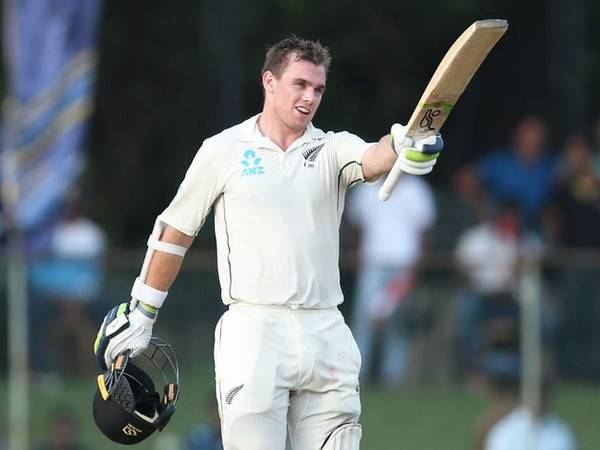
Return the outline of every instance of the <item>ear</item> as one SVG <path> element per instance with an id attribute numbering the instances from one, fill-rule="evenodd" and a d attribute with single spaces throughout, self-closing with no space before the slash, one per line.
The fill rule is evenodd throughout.
<path id="1" fill-rule="evenodd" d="M 270 71 L 266 70 L 262 77 L 262 81 L 263 87 L 266 93 L 273 93 L 274 91 L 274 86 L 275 78 L 274 74 Z"/>

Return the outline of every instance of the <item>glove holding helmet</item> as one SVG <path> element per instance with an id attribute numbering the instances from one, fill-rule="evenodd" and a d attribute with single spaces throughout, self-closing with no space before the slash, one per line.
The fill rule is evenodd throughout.
<path id="1" fill-rule="evenodd" d="M 105 316 L 94 345 L 94 350 L 100 367 L 104 370 L 108 369 L 116 356 L 126 351 L 130 351 L 129 356 L 134 357 L 139 355 L 147 346 L 151 338 L 153 326 L 158 314 L 158 309 L 138 300 L 134 308 L 130 310 L 133 302 L 120 304 L 112 308 Z"/>
<path id="2" fill-rule="evenodd" d="M 94 345 L 94 351 L 102 371 L 97 380 L 97 389 L 93 404 L 93 415 L 98 428 L 110 439 L 121 444 L 134 444 L 143 440 L 156 430 L 160 430 L 167 424 L 175 410 L 179 388 L 179 370 L 176 356 L 172 347 L 160 339 L 152 336 L 153 326 L 168 293 L 155 288 L 145 283 L 155 252 L 167 253 L 182 259 L 188 247 L 160 240 L 166 226 L 158 219 L 148 242 L 148 247 L 139 278 L 135 280 L 131 293 L 131 301 L 114 306 L 104 318 Z M 162 395 L 156 392 L 154 379 L 166 383 Z M 158 372 L 159 377 L 152 379 L 151 372 Z M 156 282 L 158 286 L 171 284 L 163 281 Z M 129 360 L 135 357 L 135 365 Z M 159 261 L 157 272 L 161 273 Z"/>

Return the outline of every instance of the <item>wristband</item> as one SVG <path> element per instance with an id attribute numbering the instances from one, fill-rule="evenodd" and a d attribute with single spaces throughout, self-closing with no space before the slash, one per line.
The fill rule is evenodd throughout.
<path id="1" fill-rule="evenodd" d="M 141 301 L 138 301 L 136 305 L 136 309 L 141 313 L 148 318 L 152 320 L 156 319 L 158 315 L 159 309 L 151 306 Z"/>
<path id="2" fill-rule="evenodd" d="M 161 291 L 152 287 L 141 281 L 139 277 L 135 281 L 131 291 L 131 295 L 132 299 L 142 302 L 149 306 L 153 307 L 157 309 L 161 308 L 163 303 L 167 296 L 168 292 Z"/>

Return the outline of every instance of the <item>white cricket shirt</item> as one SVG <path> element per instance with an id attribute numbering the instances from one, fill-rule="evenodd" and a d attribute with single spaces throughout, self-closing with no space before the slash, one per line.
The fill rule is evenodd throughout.
<path id="1" fill-rule="evenodd" d="M 238 302 L 266 305 L 287 305 L 300 308 L 330 308 L 344 301 L 339 281 L 339 227 L 343 209 L 345 192 L 351 185 L 364 180 L 361 163 L 363 152 L 373 144 L 347 132 L 324 132 L 312 126 L 284 152 L 258 130 L 257 115 L 204 141 L 190 166 L 176 195 L 159 219 L 186 234 L 196 236 L 210 210 L 214 206 L 219 275 L 223 302 L 227 304 Z"/>

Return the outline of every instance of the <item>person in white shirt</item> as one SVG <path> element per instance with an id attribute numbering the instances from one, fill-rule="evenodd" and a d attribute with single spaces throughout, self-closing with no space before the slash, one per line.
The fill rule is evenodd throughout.
<path id="1" fill-rule="evenodd" d="M 542 379 L 539 388 L 539 406 L 530 405 L 526 407 L 520 393 L 522 368 L 521 363 L 521 356 L 518 351 L 502 350 L 488 350 L 482 361 L 481 367 L 486 389 L 490 395 L 490 402 L 488 408 L 478 421 L 477 439 L 473 448 L 480 450 L 577 450 L 577 441 L 569 425 L 550 410 L 554 383 L 549 364 L 542 361 L 541 373 Z"/>
<path id="2" fill-rule="evenodd" d="M 388 134 L 377 143 L 368 143 L 348 132 L 323 132 L 311 124 L 325 91 L 330 57 L 327 49 L 317 42 L 290 37 L 268 49 L 262 73 L 264 99 L 263 112 L 204 141 L 170 205 L 158 217 L 141 272 L 132 289 L 132 301 L 125 307 L 116 307 L 106 316 L 94 348 L 102 366 L 108 366 L 118 354 L 128 349 L 134 357 L 147 345 L 156 316 L 181 266 L 182 259 L 210 210 L 214 209 L 219 275 L 223 302 L 230 307 L 220 319 L 215 332 L 215 372 L 224 450 L 283 450 L 287 432 L 293 449 L 358 449 L 361 435 L 358 376 L 361 355 L 337 307 L 343 300 L 338 272 L 339 228 L 346 190 L 356 183 L 374 180 L 387 173 L 398 157 L 405 172 L 422 174 L 430 172 L 444 143 L 438 135 L 416 142 L 406 137 L 404 129 L 395 127 L 393 142 Z"/>
<path id="3" fill-rule="evenodd" d="M 519 406 L 511 412 L 494 426 L 488 435 L 485 444 L 485 450 L 576 450 L 577 446 L 574 436 L 569 426 L 555 415 L 547 414 L 536 420 L 529 410 Z"/>
<path id="4" fill-rule="evenodd" d="M 534 233 L 524 229 L 520 220 L 518 206 L 511 201 L 501 205 L 496 205 L 489 220 L 479 223 L 464 231 L 458 240 L 455 251 L 455 257 L 459 270 L 465 281 L 465 287 L 461 293 L 457 303 L 459 338 L 459 353 L 464 370 L 470 375 L 477 374 L 478 359 L 485 346 L 491 344 L 486 339 L 512 340 L 516 335 L 519 312 L 517 299 L 520 261 L 525 255 L 542 256 L 543 246 L 541 239 Z M 491 338 L 491 329 L 495 325 L 505 336 Z M 549 326 L 548 311 L 544 311 L 544 327 Z"/>
<path id="5" fill-rule="evenodd" d="M 540 389 L 540 404 L 538 412 L 532 413 L 531 409 L 519 404 L 494 425 L 487 434 L 483 450 L 577 450 L 577 441 L 569 425 L 556 415 L 551 413 L 550 408 L 551 397 L 553 388 L 553 381 L 549 375 L 545 373 Z"/>
<path id="6" fill-rule="evenodd" d="M 94 302 L 101 296 L 104 279 L 104 257 L 107 245 L 106 235 L 100 226 L 85 214 L 85 204 L 82 194 L 75 189 L 66 197 L 64 210 L 60 218 L 49 228 L 47 245 L 44 253 L 35 255 L 29 266 L 30 289 L 36 300 L 32 304 L 32 354 L 35 369 L 48 375 L 54 372 L 61 374 L 84 374 L 93 369 L 93 361 L 89 357 L 89 341 L 94 337 L 96 325 L 93 319 Z"/>
<path id="7" fill-rule="evenodd" d="M 403 313 L 415 284 L 415 268 L 422 253 L 426 233 L 431 227 L 435 219 L 435 201 L 430 187 L 422 178 L 406 175 L 401 178 L 391 198 L 385 203 L 373 202 L 380 184 L 364 184 L 355 189 L 348 204 L 348 220 L 360 230 L 360 268 L 358 275 L 351 327 L 362 355 L 361 383 L 375 381 L 387 386 L 394 386 L 405 380 L 409 363 L 409 347 L 406 320 Z M 381 364 L 377 379 L 373 379 L 375 344 L 380 341 Z"/>

